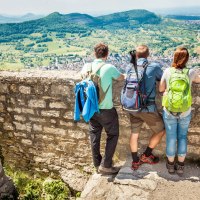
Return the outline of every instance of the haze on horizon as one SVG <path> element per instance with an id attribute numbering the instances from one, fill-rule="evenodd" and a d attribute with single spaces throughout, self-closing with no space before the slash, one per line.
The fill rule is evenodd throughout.
<path id="1" fill-rule="evenodd" d="M 121 11 L 136 9 L 147 9 L 151 11 L 162 9 L 185 7 L 185 8 L 190 7 L 195 7 L 200 6 L 200 0 L 189 0 L 191 1 L 185 0 L 141 0 L 137 2 L 133 0 L 125 0 L 121 1 L 117 0 L 96 0 L 98 1 L 90 0 L 13 0 L 1 0 L 0 13 L 8 15 L 22 15 L 27 13 L 44 14 L 48 14 L 56 11 L 62 13 L 68 13 L 77 12 L 90 14 L 95 15 L 104 14 Z"/>

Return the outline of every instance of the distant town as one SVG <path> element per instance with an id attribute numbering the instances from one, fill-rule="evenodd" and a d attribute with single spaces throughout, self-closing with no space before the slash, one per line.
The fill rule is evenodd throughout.
<path id="1" fill-rule="evenodd" d="M 73 56 L 60 57 L 56 57 L 55 62 L 56 63 L 46 66 L 42 66 L 38 67 L 38 69 L 45 70 L 65 70 L 80 71 L 83 66 L 85 63 L 89 63 L 93 61 L 93 56 L 89 56 L 81 58 L 82 57 L 75 57 L 72 55 Z M 117 67 L 120 71 L 125 72 L 128 67 L 130 67 L 130 58 L 127 54 L 126 56 L 120 54 L 114 53 L 116 54 L 111 53 L 108 58 L 107 63 L 113 64 L 113 65 Z M 171 66 L 172 60 L 172 55 L 168 56 L 169 57 L 164 57 L 161 55 L 154 54 L 149 57 L 149 62 L 156 62 L 160 64 L 163 69 L 164 69 Z M 188 66 L 189 68 L 194 67 L 199 67 L 195 65 L 199 62 L 199 58 L 197 57 L 190 57 L 189 63 Z M 66 63 L 61 63 L 64 62 Z"/>

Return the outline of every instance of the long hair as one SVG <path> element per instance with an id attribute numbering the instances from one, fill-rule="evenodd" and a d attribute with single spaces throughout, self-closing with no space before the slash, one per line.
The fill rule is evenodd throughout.
<path id="1" fill-rule="evenodd" d="M 179 47 L 179 49 L 178 47 L 174 53 L 174 57 L 173 60 L 172 67 L 179 69 L 181 69 L 185 68 L 187 63 L 189 59 L 189 53 L 187 49 L 188 48 L 183 47 Z"/>

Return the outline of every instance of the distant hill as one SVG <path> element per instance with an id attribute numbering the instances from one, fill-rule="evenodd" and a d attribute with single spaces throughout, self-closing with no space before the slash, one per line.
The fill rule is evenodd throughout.
<path id="1" fill-rule="evenodd" d="M 157 9 L 153 10 L 153 12 L 155 12 L 157 14 L 165 16 L 170 15 L 176 15 L 191 16 L 200 16 L 200 6 L 197 6 L 193 7 L 185 7 L 173 8 Z"/>
<path id="2" fill-rule="evenodd" d="M 30 13 L 25 14 L 27 15 L 19 16 L 8 16 L 0 15 L 0 24 L 11 23 L 19 23 L 32 20 L 38 19 L 44 17 L 43 15 L 37 15 Z"/>
<path id="3" fill-rule="evenodd" d="M 113 25 L 126 26 L 124 27 L 129 26 L 132 24 L 157 24 L 161 22 L 161 18 L 156 15 L 153 13 L 146 10 L 138 9 L 140 10 L 133 10 L 122 12 L 120 12 L 108 15 L 98 17 L 98 19 L 102 21 L 103 25 Z"/>
<path id="4" fill-rule="evenodd" d="M 132 11 L 122 12 L 116 13 L 99 17 L 93 17 L 89 15 L 85 14 L 76 13 L 66 14 L 62 14 L 55 12 L 45 17 L 35 20 L 27 21 L 22 23 L 0 24 L 0 31 L 1 35 L 0 38 L 0 42 L 6 42 L 14 39 L 15 40 L 22 38 L 24 38 L 33 33 L 39 33 L 37 32 L 44 33 L 51 32 L 64 33 L 68 32 L 73 33 L 86 34 L 92 29 L 105 28 L 103 29 L 122 28 L 129 28 L 143 24 L 156 24 L 161 22 L 161 18 L 157 16 L 153 13 L 146 10 L 130 10 Z"/>
<path id="5" fill-rule="evenodd" d="M 179 20 L 200 20 L 200 16 L 191 16 L 177 15 L 167 15 L 166 18 L 174 19 Z"/>

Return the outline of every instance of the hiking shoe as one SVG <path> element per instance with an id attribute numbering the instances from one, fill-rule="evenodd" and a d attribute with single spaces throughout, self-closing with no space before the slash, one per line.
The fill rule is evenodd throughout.
<path id="1" fill-rule="evenodd" d="M 98 175 L 99 171 L 99 166 L 95 167 L 94 168 L 95 173 L 97 173 Z"/>
<path id="2" fill-rule="evenodd" d="M 179 165 L 177 162 L 175 166 L 176 173 L 180 176 L 182 176 L 184 172 L 184 165 Z"/>
<path id="3" fill-rule="evenodd" d="M 113 175 L 118 173 L 120 169 L 119 167 L 112 167 L 108 168 L 101 166 L 99 166 L 98 172 L 104 175 Z"/>
<path id="4" fill-rule="evenodd" d="M 140 160 L 137 162 L 132 162 L 132 166 L 131 169 L 133 170 L 137 170 L 142 163 Z"/>
<path id="5" fill-rule="evenodd" d="M 144 155 L 146 154 L 142 154 L 140 158 L 140 160 L 142 163 L 153 164 L 157 164 L 159 161 L 159 157 L 157 157 L 152 154 L 149 156 Z"/>
<path id="6" fill-rule="evenodd" d="M 168 170 L 169 174 L 174 174 L 175 172 L 175 164 L 173 163 L 174 164 L 170 164 L 167 160 L 166 167 Z"/>

